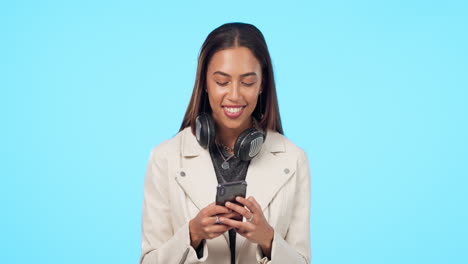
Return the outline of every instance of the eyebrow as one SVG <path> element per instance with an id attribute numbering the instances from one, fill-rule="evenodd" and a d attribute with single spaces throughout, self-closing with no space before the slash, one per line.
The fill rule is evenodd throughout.
<path id="1" fill-rule="evenodd" d="M 242 74 L 241 73 L 240 77 L 244 77 L 253 75 L 256 76 L 256 73 L 254 72 L 250 72 Z M 232 77 L 228 74 L 220 71 L 217 71 L 213 73 L 213 75 L 218 74 L 228 77 Z"/>

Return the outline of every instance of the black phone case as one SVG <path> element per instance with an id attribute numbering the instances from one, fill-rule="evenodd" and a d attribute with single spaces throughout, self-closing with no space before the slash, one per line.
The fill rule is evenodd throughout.
<path id="1" fill-rule="evenodd" d="M 245 181 L 236 181 L 234 182 L 230 182 L 218 184 L 217 188 L 216 201 L 216 205 L 219 205 L 224 206 L 227 201 L 229 201 L 240 205 L 243 206 L 243 205 L 236 201 L 235 198 L 236 196 L 240 196 L 245 198 L 246 194 L 247 182 Z"/>

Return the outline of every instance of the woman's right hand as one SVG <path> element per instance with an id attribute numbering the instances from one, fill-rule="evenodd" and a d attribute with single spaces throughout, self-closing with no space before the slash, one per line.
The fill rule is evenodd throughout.
<path id="1" fill-rule="evenodd" d="M 239 214 L 223 206 L 215 205 L 215 203 L 212 203 L 200 211 L 195 218 L 191 219 L 189 223 L 189 230 L 190 234 L 191 244 L 193 248 L 197 248 L 203 239 L 212 239 L 217 237 L 221 235 L 232 228 L 232 227 L 222 224 L 216 224 L 216 217 L 214 216 L 229 218 L 238 217 Z"/>

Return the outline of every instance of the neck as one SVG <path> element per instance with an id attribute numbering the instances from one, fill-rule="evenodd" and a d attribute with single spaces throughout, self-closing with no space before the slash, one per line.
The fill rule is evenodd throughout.
<path id="1" fill-rule="evenodd" d="M 241 133 L 252 125 L 251 123 L 248 123 L 244 126 L 239 128 L 231 129 L 233 128 L 228 128 L 217 125 L 216 128 L 216 138 L 217 142 L 226 146 L 232 149 L 234 149 L 234 145 L 236 140 L 240 134 Z"/>

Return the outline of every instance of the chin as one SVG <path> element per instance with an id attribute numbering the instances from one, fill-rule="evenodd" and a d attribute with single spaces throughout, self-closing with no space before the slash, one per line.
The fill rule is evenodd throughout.
<path id="1" fill-rule="evenodd" d="M 234 122 L 230 120 L 221 120 L 220 124 L 218 124 L 226 128 L 232 129 L 239 128 L 241 126 L 241 122 Z"/>
<path id="2" fill-rule="evenodd" d="M 222 119 L 222 125 L 227 128 L 232 129 L 237 129 L 241 128 L 246 121 L 245 119 L 241 120 L 233 120 L 227 119 L 229 120 L 224 119 L 223 121 Z"/>
<path id="3" fill-rule="evenodd" d="M 221 126 L 230 129 L 237 129 L 241 128 L 243 124 L 245 124 L 247 120 L 250 120 L 251 116 L 252 115 L 242 116 L 236 119 L 231 119 L 223 114 L 225 113 L 223 112 L 219 114 L 221 115 L 217 115 L 217 117 L 221 116 L 221 118 L 215 118 L 219 121 L 216 123 Z"/>

